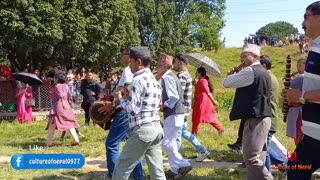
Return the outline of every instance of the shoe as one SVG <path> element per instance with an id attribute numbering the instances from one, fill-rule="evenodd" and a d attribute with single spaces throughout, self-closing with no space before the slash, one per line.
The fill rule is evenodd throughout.
<path id="1" fill-rule="evenodd" d="M 246 168 L 246 165 L 244 161 L 242 164 L 237 167 L 243 168 Z"/>
<path id="2" fill-rule="evenodd" d="M 80 142 L 74 142 L 70 145 L 73 146 L 79 146 L 80 144 Z"/>
<path id="3" fill-rule="evenodd" d="M 242 148 L 242 146 L 236 143 L 232 144 L 227 144 L 229 148 L 233 150 L 240 151 Z"/>
<path id="4" fill-rule="evenodd" d="M 200 153 L 197 157 L 195 161 L 197 162 L 201 162 L 205 159 L 210 155 L 210 152 L 206 150 L 205 151 Z"/>
<path id="5" fill-rule="evenodd" d="M 183 167 L 179 168 L 178 173 L 178 174 L 174 176 L 174 179 L 177 180 L 182 179 L 186 174 L 192 170 L 192 166 L 190 165 L 191 166 Z"/>
<path id="6" fill-rule="evenodd" d="M 46 143 L 41 144 L 42 147 L 53 147 L 54 145 L 54 143 L 53 143 L 49 145 Z"/>

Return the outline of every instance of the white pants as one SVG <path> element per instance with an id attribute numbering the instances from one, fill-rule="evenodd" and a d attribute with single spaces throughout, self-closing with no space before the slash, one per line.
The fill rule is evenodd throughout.
<path id="1" fill-rule="evenodd" d="M 46 143 L 47 145 L 51 145 L 53 142 L 54 135 L 56 126 L 56 124 L 49 124 L 48 130 L 48 134 Z M 73 138 L 74 142 L 79 142 L 79 138 L 76 132 L 75 128 L 73 128 L 69 129 L 69 130 Z"/>
<path id="2" fill-rule="evenodd" d="M 190 162 L 182 157 L 178 150 L 177 140 L 178 130 L 182 128 L 181 127 L 184 121 L 184 114 L 180 115 L 172 115 L 167 117 L 164 121 L 163 127 L 164 137 L 162 143 L 162 145 L 166 152 L 168 156 L 168 161 L 172 172 L 178 174 L 178 170 L 182 167 L 186 167 L 191 165 Z"/>

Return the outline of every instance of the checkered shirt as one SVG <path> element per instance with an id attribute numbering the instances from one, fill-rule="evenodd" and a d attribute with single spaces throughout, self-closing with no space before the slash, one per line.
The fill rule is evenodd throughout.
<path id="1" fill-rule="evenodd" d="M 125 102 L 121 97 L 120 101 L 121 105 L 128 113 L 129 123 L 129 127 L 132 128 L 138 125 L 154 121 L 160 120 L 159 112 L 162 89 L 160 85 L 157 81 L 152 73 L 148 67 L 144 69 L 140 70 L 133 75 L 133 79 L 127 102 Z"/>
<path id="2" fill-rule="evenodd" d="M 182 71 L 177 74 L 178 77 L 180 81 L 182 87 L 183 93 L 183 103 L 186 109 L 185 117 L 190 115 L 191 104 L 192 98 L 192 78 L 190 74 L 187 69 L 184 71 Z"/>

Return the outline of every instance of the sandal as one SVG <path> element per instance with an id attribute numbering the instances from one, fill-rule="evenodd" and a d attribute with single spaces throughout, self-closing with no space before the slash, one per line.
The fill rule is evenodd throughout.
<path id="1" fill-rule="evenodd" d="M 54 143 L 53 143 L 49 145 L 46 143 L 41 144 L 42 147 L 53 147 L 54 145 Z"/>
<path id="2" fill-rule="evenodd" d="M 74 142 L 70 145 L 73 146 L 79 146 L 80 144 L 80 142 Z"/>

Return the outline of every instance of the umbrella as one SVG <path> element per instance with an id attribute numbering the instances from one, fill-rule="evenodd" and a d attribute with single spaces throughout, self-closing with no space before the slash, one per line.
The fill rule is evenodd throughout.
<path id="1" fill-rule="evenodd" d="M 24 82 L 29 84 L 30 85 L 42 85 L 43 83 L 41 79 L 37 76 L 35 74 L 24 72 L 19 72 L 17 73 L 12 73 L 12 77 L 16 80 Z"/>
<path id="2" fill-rule="evenodd" d="M 205 68 L 207 73 L 212 75 L 214 76 L 218 76 L 218 78 L 221 74 L 221 73 L 217 64 L 210 58 L 202 54 L 198 53 L 187 53 L 183 55 L 186 56 L 188 60 L 188 63 L 196 67 L 203 67 Z"/>

